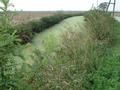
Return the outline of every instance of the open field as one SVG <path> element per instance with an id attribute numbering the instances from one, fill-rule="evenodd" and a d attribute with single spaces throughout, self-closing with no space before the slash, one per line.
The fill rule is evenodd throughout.
<path id="1" fill-rule="evenodd" d="M 55 14 L 71 14 L 82 13 L 84 12 L 78 11 L 19 11 L 21 12 L 17 12 L 17 14 L 13 19 L 14 23 L 19 23 L 24 22 L 24 23 L 32 20 L 39 19 L 42 17 L 47 16 L 49 16 Z"/>
<path id="2" fill-rule="evenodd" d="M 18 24 L 19 23 L 23 23 L 21 22 L 25 23 L 32 20 L 40 19 L 41 17 L 48 16 L 55 14 L 74 14 L 79 13 L 83 13 L 86 11 L 81 12 L 83 11 L 19 11 L 18 13 L 17 11 L 17 15 L 13 18 L 14 23 Z M 118 11 L 117 13 L 116 11 L 115 16 L 120 16 L 120 14 Z"/>
<path id="3" fill-rule="evenodd" d="M 17 17 L 16 15 L 13 19 L 15 23 L 26 22 L 30 21 L 34 19 L 40 19 L 42 17 L 52 15 L 56 13 L 57 12 L 31 12 L 27 11 L 29 12 L 25 11 L 27 12 L 22 11 L 21 12 L 17 12 Z"/>

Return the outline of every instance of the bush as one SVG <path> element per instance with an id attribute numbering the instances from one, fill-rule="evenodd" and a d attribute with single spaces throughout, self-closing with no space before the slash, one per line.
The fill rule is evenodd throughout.
<path id="1" fill-rule="evenodd" d="M 108 49 L 105 53 L 105 57 L 102 64 L 100 64 L 100 65 L 97 71 L 96 71 L 90 75 L 90 77 L 93 82 L 92 86 L 91 84 L 91 89 L 89 90 L 119 90 L 120 86 L 120 56 L 119 52 L 120 36 L 120 23 L 117 21 L 114 22 L 115 28 L 115 44 L 114 48 L 108 48 Z"/>
<path id="2" fill-rule="evenodd" d="M 61 47 L 57 52 L 56 50 L 56 57 L 55 62 L 56 60 L 55 66 L 56 72 L 54 77 L 58 77 L 59 79 L 58 81 L 57 79 L 53 81 L 58 87 L 59 85 L 59 89 L 71 89 L 76 90 L 81 89 L 81 90 L 85 89 L 89 89 L 91 83 L 89 77 L 88 77 L 90 73 L 95 71 L 98 67 L 102 60 L 100 57 L 100 52 L 97 52 L 96 46 L 92 40 L 91 39 L 88 32 L 87 34 L 84 30 L 82 34 L 82 32 L 68 32 L 64 34 L 62 39 L 63 39 Z M 56 89 L 54 85 L 51 86 Z"/>
<path id="3" fill-rule="evenodd" d="M 101 43 L 105 44 L 102 46 L 107 50 L 103 51 L 102 49 L 102 51 L 104 55 L 103 61 L 99 66 L 97 70 L 90 74 L 89 75 L 92 82 L 90 87 L 89 90 L 119 90 L 120 86 L 119 87 L 120 81 L 120 76 L 119 78 L 120 73 L 119 69 L 120 69 L 119 65 L 120 63 L 120 55 L 118 54 L 116 54 L 116 52 L 115 48 L 110 47 L 105 47 L 110 45 L 116 44 L 116 46 L 119 46 L 119 29 L 120 24 L 113 19 L 110 14 L 103 11 L 97 10 L 93 10 L 91 11 L 90 11 L 85 15 L 88 26 L 90 29 L 90 33 L 92 30 L 92 35 L 94 35 L 94 37 L 92 38 L 96 39 L 99 47 Z M 106 46 L 105 45 L 106 43 Z M 117 48 L 118 50 L 118 47 Z"/>
<path id="4" fill-rule="evenodd" d="M 39 20 L 34 20 L 29 22 L 25 24 L 21 24 L 16 26 L 18 30 L 18 34 L 21 39 L 22 39 L 22 43 L 24 44 L 31 41 L 35 34 L 36 33 L 38 33 L 44 31 L 45 29 L 50 27 L 56 24 L 58 24 L 58 23 L 66 18 L 68 18 L 74 16 L 79 16 L 83 14 L 62 14 L 58 15 L 60 14 L 56 14 L 52 16 L 47 16 L 42 18 Z"/>
<path id="5" fill-rule="evenodd" d="M 89 11 L 84 15 L 87 22 L 88 29 L 89 28 L 92 32 L 92 34 L 93 38 L 92 36 L 93 39 L 98 41 L 103 42 L 108 45 L 109 44 L 113 44 L 114 39 L 113 24 L 114 20 L 110 14 L 100 10 L 92 10 L 90 11 Z"/>
<path id="6" fill-rule="evenodd" d="M 119 72 L 120 68 L 120 55 L 114 55 L 112 54 L 114 53 L 112 49 L 111 52 L 110 50 L 106 56 L 105 60 L 104 60 L 103 64 L 101 64 L 97 71 L 95 73 L 91 74 L 91 79 L 93 80 L 93 84 L 91 86 L 91 90 L 119 90 L 120 86 L 119 87 L 120 83 L 120 78 L 119 74 L 120 76 L 120 70 Z"/>
<path id="7" fill-rule="evenodd" d="M 36 33 L 32 32 L 32 27 L 30 23 L 26 23 L 28 24 L 21 24 L 16 26 L 17 30 L 18 30 L 17 34 L 22 41 L 20 42 L 23 44 L 24 44 L 31 41 L 31 40 L 35 34 Z"/>
<path id="8" fill-rule="evenodd" d="M 13 14 L 10 10 L 7 9 L 13 6 L 13 4 L 9 2 L 11 1 L 9 0 L 0 0 L 0 2 L 2 6 L 0 8 L 0 12 L 1 10 L 0 15 L 0 90 L 10 90 L 12 86 L 13 87 L 14 87 L 13 82 L 14 82 L 13 78 L 14 72 L 14 68 L 16 67 L 14 58 L 12 57 L 15 56 L 19 56 L 19 53 L 15 52 L 17 53 L 14 52 L 16 48 L 19 48 L 17 47 L 21 46 L 19 42 L 20 42 L 20 40 L 17 36 L 16 33 L 17 31 L 14 26 L 11 25 L 10 22 L 11 21 L 13 16 L 14 16 L 14 12 Z M 20 52 L 19 49 L 18 51 Z"/>

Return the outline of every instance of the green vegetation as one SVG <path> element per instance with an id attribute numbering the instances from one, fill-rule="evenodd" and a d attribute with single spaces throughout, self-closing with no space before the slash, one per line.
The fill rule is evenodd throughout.
<path id="1" fill-rule="evenodd" d="M 13 5 L 9 3 L 9 0 L 0 0 L 4 7 L 0 7 L 3 12 L 0 13 L 0 90 L 107 90 L 105 89 L 112 90 L 119 90 L 120 86 L 120 56 L 119 52 L 120 48 L 119 43 L 120 45 L 120 23 L 116 21 L 112 18 L 110 14 L 103 11 L 98 10 L 94 10 L 88 11 L 84 16 L 71 17 L 76 15 L 67 15 L 59 14 L 53 16 L 45 17 L 37 21 L 32 21 L 25 24 L 18 25 L 13 27 L 10 23 L 13 13 L 7 9 L 8 7 Z M 22 50 L 25 47 L 22 45 L 31 41 L 35 35 L 38 35 L 34 39 L 32 43 L 31 47 L 28 47 L 30 53 L 26 52 L 26 49 Z M 22 59 L 24 62 L 20 63 L 18 57 Z M 113 21 L 115 22 L 114 24 L 115 28 L 113 28 Z M 23 50 L 23 55 L 19 51 Z M 64 20 L 64 19 L 70 17 L 72 18 Z M 29 60 L 31 57 L 32 61 Z M 54 25 L 54 27 L 50 27 Z M 60 23 L 58 22 L 63 21 Z"/>
<path id="2" fill-rule="evenodd" d="M 21 84 L 16 84 L 19 85 L 20 89 L 34 90 L 37 89 L 37 90 L 42 89 L 49 89 L 53 90 L 60 89 L 80 89 L 88 88 L 89 86 L 89 81 L 87 81 L 88 77 L 87 75 L 91 72 L 95 70 L 97 68 L 100 58 L 100 52 L 97 52 L 96 48 L 95 50 L 95 46 L 89 35 L 89 34 L 86 30 L 83 32 L 79 31 L 69 32 L 67 31 L 62 37 L 62 44 L 58 45 L 55 43 L 57 43 L 55 38 L 53 37 L 52 36 L 45 40 L 45 51 L 43 52 L 42 53 L 37 50 L 35 54 L 35 55 L 32 56 L 35 62 L 31 68 L 30 69 L 32 70 L 28 71 L 28 68 L 24 72 L 23 76 L 20 75 L 19 77 L 23 77 L 23 79 L 24 85 L 21 87 Z M 23 67 L 30 67 L 26 64 L 25 63 Z M 87 36 L 85 39 L 84 36 Z M 24 78 L 28 77 L 25 80 Z M 25 70 L 25 68 L 24 69 L 21 70 Z M 88 44 L 89 41 L 89 46 Z M 41 66 L 42 63 L 42 68 Z M 88 83 L 87 85 L 85 84 Z"/>
<path id="3" fill-rule="evenodd" d="M 83 28 L 85 23 L 84 18 L 83 16 L 78 16 L 76 17 L 72 17 L 64 20 L 60 23 L 55 25 L 56 26 L 51 27 L 40 33 L 36 35 L 32 41 L 31 45 L 25 49 L 24 48 L 23 53 L 24 57 L 25 55 L 26 61 L 34 61 L 30 59 L 32 58 L 30 57 L 29 57 L 33 52 L 35 48 L 40 49 L 38 50 L 44 51 L 45 46 L 44 43 L 46 39 L 51 37 L 52 35 L 55 39 L 56 37 L 57 42 L 59 43 L 61 40 L 61 36 L 64 32 L 72 30 L 73 31 L 84 31 L 82 30 Z M 81 25 L 76 25 L 79 23 Z"/>
<path id="4" fill-rule="evenodd" d="M 14 63 L 15 62 L 13 58 L 13 54 L 14 56 L 17 55 L 19 54 L 17 53 L 15 53 L 14 50 L 16 48 L 19 46 L 20 38 L 19 40 L 16 34 L 16 32 L 17 32 L 15 28 L 9 24 L 11 20 L 12 15 L 14 15 L 7 9 L 12 6 L 14 6 L 8 2 L 10 1 L 8 0 L 0 0 L 0 1 L 3 5 L 3 7 L 0 7 L 0 8 L 2 11 L 0 14 L 0 89 L 3 90 L 7 90 L 11 88 L 9 87 L 12 87 L 13 80 L 12 79 Z"/>
<path id="5" fill-rule="evenodd" d="M 46 29 L 53 26 L 54 25 L 59 23 L 63 20 L 70 17 L 76 16 L 80 16 L 83 14 L 55 14 L 55 15 L 43 17 L 39 20 L 37 20 L 31 21 L 25 24 L 24 23 L 19 25 L 17 25 L 18 33 L 19 37 L 22 39 L 22 43 L 24 44 L 30 42 L 33 38 L 36 33 L 38 33 L 42 32 Z"/>
<path id="6" fill-rule="evenodd" d="M 93 81 L 94 82 L 91 87 L 92 90 L 107 90 L 105 89 L 110 90 L 119 90 L 120 86 L 119 87 L 120 83 L 120 56 L 119 52 L 120 48 L 120 33 L 119 35 L 120 31 L 120 23 L 116 21 L 115 22 L 115 43 L 113 47 L 114 48 L 108 48 L 105 55 L 106 55 L 106 56 L 103 61 L 103 62 L 99 67 L 97 71 L 92 74 L 91 73 L 91 78 Z"/>
<path id="7" fill-rule="evenodd" d="M 35 51 L 35 55 L 32 56 L 35 62 L 30 68 L 29 65 L 25 64 L 21 67 L 28 67 L 26 69 L 24 68 L 22 70 L 25 70 L 23 75 L 19 74 L 20 76 L 18 77 L 23 77 L 23 81 L 24 83 L 23 87 L 20 87 L 21 86 L 20 81 L 18 85 L 19 85 L 20 89 L 36 90 L 43 89 L 48 89 L 52 90 L 61 89 L 72 89 L 70 90 L 77 89 L 89 89 L 94 90 L 94 89 L 98 90 L 107 88 L 108 87 L 103 87 L 107 84 L 102 85 L 106 79 L 104 81 L 104 77 L 103 80 L 101 75 L 102 75 L 106 74 L 107 70 L 110 71 L 111 69 L 109 68 L 111 64 L 110 63 L 109 60 L 113 60 L 113 62 L 112 64 L 117 63 L 114 60 L 115 58 L 117 61 L 116 57 L 112 57 L 111 52 L 112 54 L 111 49 L 109 49 L 111 45 L 114 45 L 112 38 L 110 36 L 115 33 L 106 34 L 106 30 L 104 33 L 104 30 L 100 36 L 104 38 L 102 39 L 96 38 L 96 32 L 90 27 L 94 28 L 96 26 L 94 25 L 88 24 L 91 22 L 87 22 L 87 28 L 82 28 L 82 32 L 79 23 L 77 23 L 76 27 L 79 27 L 75 29 L 77 30 L 73 30 L 73 28 L 67 28 L 66 26 L 67 31 L 60 37 L 62 37 L 62 41 L 58 44 L 57 43 L 57 38 L 56 40 L 54 36 L 49 36 L 49 37 L 45 39 L 44 43 L 45 51 L 43 52 L 38 51 L 40 50 Z M 105 23 L 109 22 L 109 18 L 113 20 L 112 17 L 106 17 L 104 21 Z M 97 24 L 100 24 L 101 26 L 97 25 L 100 27 L 103 26 L 102 22 Z M 108 85 L 110 88 L 110 83 L 112 82 L 108 81 Z M 99 14 L 97 14 L 98 18 L 102 16 Z M 100 11 L 98 12 L 106 14 L 105 12 Z M 104 28 L 98 28 L 98 26 L 96 30 L 102 29 Z M 109 28 L 112 32 L 113 27 Z M 97 21 L 97 18 L 95 18 L 95 21 Z M 112 21 L 111 21 L 110 25 L 112 25 Z M 29 67 L 30 71 L 27 71 Z M 105 28 L 108 29 L 109 26 Z M 109 46 L 108 42 L 109 43 L 111 44 Z M 102 80 L 101 82 L 98 80 Z M 118 86 L 117 84 L 115 87 Z M 88 17 L 87 20 L 89 20 Z M 88 12 L 89 13 L 92 11 Z M 107 67 L 105 66 L 108 65 Z M 102 70 L 100 69 L 103 68 Z M 106 72 L 103 71 L 105 70 Z M 108 74 L 109 76 L 109 71 Z"/>
<path id="8" fill-rule="evenodd" d="M 104 56 L 103 60 L 101 64 L 99 64 L 99 66 L 97 70 L 90 74 L 90 76 L 92 83 L 90 88 L 88 89 L 93 90 L 119 90 L 120 86 L 119 87 L 120 83 L 120 75 L 119 77 L 120 72 L 119 71 L 120 67 L 119 63 L 120 65 L 120 57 L 119 59 L 120 55 L 119 53 L 120 47 L 119 49 L 120 44 L 119 46 L 120 42 L 119 44 L 120 36 L 119 38 L 120 34 L 119 36 L 120 30 L 119 32 L 120 28 L 120 23 L 116 21 L 114 21 L 114 30 L 113 32 L 113 23 L 110 23 L 113 22 L 113 21 L 110 22 L 110 16 L 109 18 L 108 17 L 103 17 L 106 18 L 108 18 L 108 19 L 104 19 L 104 21 L 102 17 L 102 22 L 103 21 L 102 23 L 99 19 L 101 19 L 101 18 L 96 19 L 100 21 L 96 21 L 99 22 L 101 22 L 98 27 L 99 27 L 98 29 L 96 24 L 92 30 L 100 30 L 100 32 L 96 35 L 99 35 L 95 37 L 97 37 L 101 36 L 104 37 L 103 40 L 101 40 L 99 37 L 98 39 L 100 42 L 103 41 L 103 44 L 104 45 L 105 45 L 104 49 L 106 51 L 103 51 L 104 55 Z M 100 13 L 100 11 L 96 11 L 96 9 L 95 12 L 99 13 L 99 15 L 101 16 L 104 14 L 100 14 Z M 109 46 L 111 47 L 106 47 L 106 44 L 105 44 L 104 43 L 109 43 L 107 45 L 107 46 L 111 45 Z M 110 27 L 109 25 L 111 25 L 112 26 L 111 29 L 106 29 Z M 91 11 L 92 12 L 92 16 L 94 16 L 93 13 L 94 11 Z M 109 30 L 107 34 L 105 30 Z M 104 28 L 103 31 L 103 33 L 101 29 Z M 101 12 L 101 13 L 105 13 L 103 12 Z M 105 15 L 104 16 L 108 15 L 107 14 Z M 105 24 L 107 23 L 108 25 Z M 93 22 L 92 24 L 94 24 Z M 97 33 L 96 31 L 95 33 Z M 112 17 L 111 19 L 112 20 Z"/>
<path id="9" fill-rule="evenodd" d="M 113 25 L 113 20 L 114 20 L 110 14 L 111 13 L 105 13 L 104 11 L 98 10 L 92 10 L 90 11 L 85 14 L 86 22 L 87 20 L 87 25 L 89 28 L 93 33 L 91 33 L 93 37 L 92 38 L 98 41 L 100 41 L 107 44 L 107 45 L 110 44 L 112 45 L 113 43 L 114 38 Z"/>

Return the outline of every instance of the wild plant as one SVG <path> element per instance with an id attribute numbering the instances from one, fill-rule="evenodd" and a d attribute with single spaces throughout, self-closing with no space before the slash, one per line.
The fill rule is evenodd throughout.
<path id="1" fill-rule="evenodd" d="M 91 82 L 89 76 L 89 74 L 93 72 L 97 69 L 99 65 L 102 61 L 102 59 L 100 56 L 102 55 L 100 51 L 99 53 L 98 50 L 96 47 L 96 45 L 89 35 L 90 34 L 86 31 L 84 29 L 82 33 L 81 31 L 75 32 L 69 32 L 70 30 L 66 32 L 60 37 L 62 37 L 62 41 L 59 42 L 61 43 L 55 43 L 58 41 L 50 35 L 50 37 L 45 39 L 45 52 L 41 53 L 35 54 L 36 55 L 33 59 L 35 62 L 35 64 L 33 64 L 34 68 L 33 67 L 30 69 L 34 70 L 29 72 L 32 74 L 24 73 L 23 77 L 26 78 L 26 82 L 31 82 L 31 84 L 29 83 L 27 83 L 25 87 L 31 87 L 31 89 L 30 90 L 48 89 L 53 90 L 59 89 L 57 90 L 73 89 L 77 89 L 75 90 L 82 89 L 88 89 Z M 31 75 L 34 76 L 34 79 L 32 79 L 31 80 Z M 37 66 L 42 68 L 41 69 L 35 68 Z M 41 60 L 44 62 L 40 63 L 39 63 Z M 37 69 L 37 72 L 32 72 L 35 70 L 36 71 Z M 36 60 L 38 60 L 38 62 L 36 63 Z M 42 67 L 41 67 L 41 63 L 42 65 Z M 29 69 L 25 70 L 28 71 L 28 70 Z M 42 59 L 41 57 L 42 55 Z M 30 81 L 32 80 L 32 82 Z M 20 85 L 19 83 L 18 85 Z"/>
<path id="2" fill-rule="evenodd" d="M 12 18 L 13 13 L 9 10 L 7 9 L 12 6 L 14 5 L 10 3 L 10 0 L 0 0 L 0 4 L 1 3 L 4 5 L 0 7 L 1 12 L 0 13 L 0 89 L 3 90 L 7 90 L 14 86 L 13 83 L 15 81 L 12 81 L 14 71 L 13 73 L 13 71 L 14 67 L 13 69 L 14 65 L 13 64 L 15 61 L 13 57 L 13 55 L 17 55 L 18 54 L 14 52 L 15 48 L 19 45 L 19 41 L 21 41 L 17 38 L 16 34 L 17 30 L 12 26 L 11 27 L 10 22 Z"/>
<path id="3" fill-rule="evenodd" d="M 95 10 L 88 11 L 84 16 L 85 16 L 85 21 L 86 19 L 88 29 L 92 32 L 91 35 L 92 33 L 92 38 L 95 40 L 103 43 L 107 46 L 108 45 L 112 45 L 114 40 L 114 35 L 113 24 L 114 20 L 110 14 L 110 13 L 105 12 L 100 10 L 95 9 Z"/>

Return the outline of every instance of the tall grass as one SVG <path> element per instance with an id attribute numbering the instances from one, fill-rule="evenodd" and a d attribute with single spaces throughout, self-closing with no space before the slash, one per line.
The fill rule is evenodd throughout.
<path id="1" fill-rule="evenodd" d="M 97 52 L 96 46 L 92 40 L 91 39 L 89 35 L 89 33 L 85 32 L 67 32 L 61 37 L 63 37 L 63 41 L 61 47 L 56 53 L 56 59 L 55 57 L 56 64 L 55 62 L 56 68 L 56 74 L 55 74 L 59 79 L 59 81 L 57 80 L 53 82 L 57 82 L 59 83 L 55 83 L 59 86 L 59 89 L 73 89 L 71 90 L 78 89 L 88 89 L 90 84 L 89 77 L 88 78 L 89 73 L 93 72 L 94 71 L 98 68 L 99 65 L 102 60 L 99 55 L 100 55 L 100 52 Z"/>
<path id="2" fill-rule="evenodd" d="M 90 89 L 94 90 L 97 88 L 93 86 L 97 84 L 94 84 L 97 82 L 99 87 L 99 82 L 96 81 L 100 78 L 95 76 L 99 74 L 99 70 L 102 64 L 105 65 L 104 63 L 106 59 L 106 50 L 108 45 L 113 43 L 114 34 L 112 30 L 112 17 L 108 14 L 102 11 L 96 10 L 88 12 L 86 15 L 85 14 L 87 27 L 85 28 L 81 31 L 79 26 L 80 26 L 78 22 L 78 26 L 77 24 L 78 30 L 73 32 L 71 28 L 65 28 L 68 29 L 62 36 L 61 34 L 61 41 L 59 44 L 53 35 L 49 37 L 44 41 L 45 51 L 43 52 L 36 50 L 32 56 L 32 57 L 34 61 L 33 65 L 25 64 L 24 63 L 21 70 L 16 70 L 16 74 L 15 79 L 16 80 L 15 85 L 15 89 L 22 90 L 90 90 Z"/>
<path id="3" fill-rule="evenodd" d="M 87 23 L 88 28 L 89 26 L 89 31 L 90 29 L 92 33 L 90 34 L 92 34 L 92 38 L 95 40 L 100 41 L 98 42 L 102 42 L 107 45 L 112 45 L 114 40 L 114 36 L 113 25 L 114 20 L 110 14 L 111 13 L 107 13 L 103 11 L 99 10 L 93 10 L 89 11 L 84 15 L 86 19 Z"/>
<path id="4" fill-rule="evenodd" d="M 106 52 L 105 57 L 103 61 L 104 61 L 99 67 L 97 71 L 92 74 L 91 75 L 91 79 L 93 80 L 94 84 L 92 84 L 90 90 L 119 90 L 120 86 L 120 56 L 119 52 L 120 48 L 120 24 L 119 22 L 115 21 L 115 30 L 114 28 L 115 32 L 115 41 L 113 49 L 112 47 L 108 48 L 108 50 Z"/>
<path id="5" fill-rule="evenodd" d="M 35 55 L 32 56 L 35 63 L 31 66 L 24 64 L 23 68 L 21 69 L 25 71 L 20 71 L 19 73 L 23 72 L 23 74 L 18 74 L 18 77 L 22 77 L 18 83 L 19 83 L 17 87 L 24 90 L 24 89 L 29 90 L 40 90 L 38 89 L 47 90 L 64 90 L 69 89 L 73 90 L 84 89 L 89 89 L 91 82 L 89 76 L 89 74 L 93 72 L 97 69 L 99 65 L 102 61 L 104 59 L 100 56 L 102 56 L 101 51 L 98 52 L 98 50 L 96 47 L 96 45 L 90 36 L 90 34 L 87 29 L 82 30 L 84 31 L 77 30 L 79 31 L 75 31 L 69 30 L 67 31 L 62 35 L 61 44 L 56 44 L 57 40 L 51 36 L 44 41 L 45 43 L 45 52 L 42 53 L 38 51 L 35 52 Z M 78 29 L 80 29 L 79 25 L 77 25 L 78 27 Z M 27 67 L 27 69 L 24 68 Z M 24 82 L 24 86 L 23 84 Z M 22 88 L 21 86 L 22 84 Z"/>

